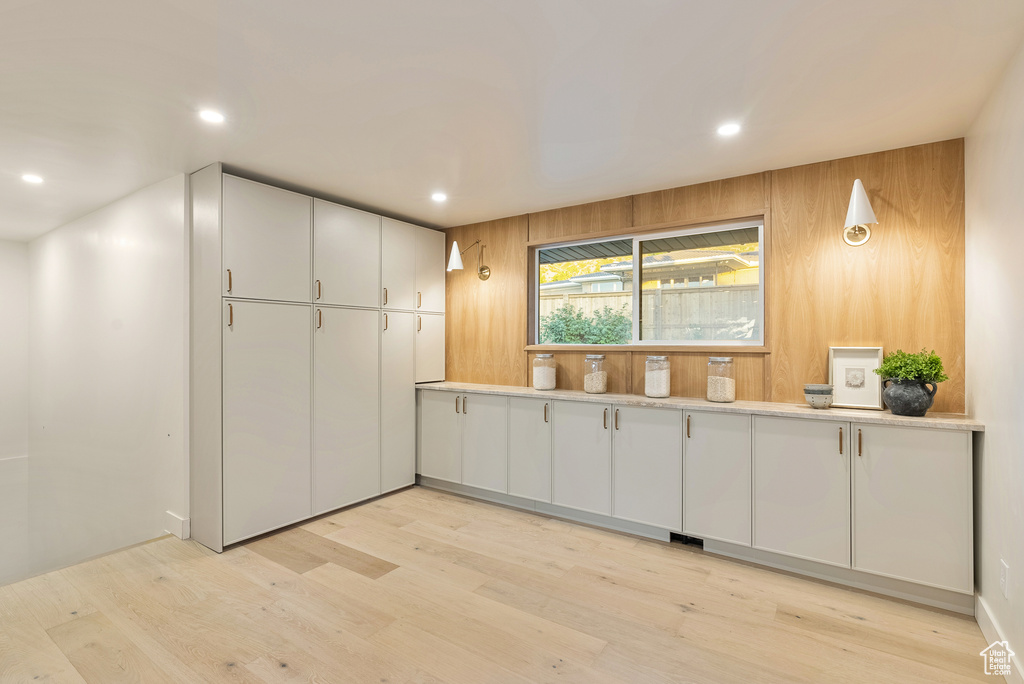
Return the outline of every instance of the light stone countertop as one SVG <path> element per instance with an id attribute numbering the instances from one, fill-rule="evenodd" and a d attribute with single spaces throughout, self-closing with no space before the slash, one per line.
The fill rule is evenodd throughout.
<path id="1" fill-rule="evenodd" d="M 630 394 L 588 394 L 582 391 L 572 390 L 541 391 L 525 387 L 447 382 L 419 383 L 416 389 L 485 394 L 496 394 L 543 399 L 581 401 L 629 406 L 722 412 L 819 420 L 844 421 L 869 424 L 979 432 L 983 432 L 985 428 L 983 424 L 963 414 L 931 413 L 922 418 L 897 416 L 888 411 L 835 408 L 819 410 L 800 404 L 747 401 L 738 401 L 730 403 L 714 403 L 701 398 L 670 397 L 662 399 Z"/>

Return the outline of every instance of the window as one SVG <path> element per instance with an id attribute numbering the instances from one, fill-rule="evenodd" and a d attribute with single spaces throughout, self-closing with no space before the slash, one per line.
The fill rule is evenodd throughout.
<path id="1" fill-rule="evenodd" d="M 755 223 L 699 228 L 603 241 L 565 244 L 537 249 L 536 319 L 536 341 L 541 344 L 640 344 L 763 345 L 763 223 Z"/>

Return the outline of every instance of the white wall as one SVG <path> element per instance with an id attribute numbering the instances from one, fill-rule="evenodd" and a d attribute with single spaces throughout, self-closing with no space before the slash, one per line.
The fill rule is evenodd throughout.
<path id="1" fill-rule="evenodd" d="M 187 517 L 185 443 L 186 293 L 186 178 L 181 174 L 135 193 L 96 212 L 38 238 L 30 244 L 29 491 L 30 572 L 42 572 L 164 534 L 166 510 Z"/>
<path id="2" fill-rule="evenodd" d="M 27 533 L 28 376 L 28 327 L 29 254 L 28 244 L 0 241 L 0 583 L 24 573 L 26 569 Z"/>
<path id="3" fill-rule="evenodd" d="M 1024 657 L 1024 361 L 1024 281 L 1019 263 L 1024 256 L 1024 49 L 1014 59 L 1000 86 L 993 94 L 966 138 L 966 279 L 968 411 L 987 425 L 976 455 L 977 563 L 979 622 L 985 628 L 988 617 L 1017 654 L 1018 668 Z M 1002 596 L 999 584 L 999 559 L 1005 559 L 1010 566 L 1008 598 Z"/>

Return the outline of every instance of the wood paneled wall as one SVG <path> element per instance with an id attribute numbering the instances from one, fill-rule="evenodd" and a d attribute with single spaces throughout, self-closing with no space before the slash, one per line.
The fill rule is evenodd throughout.
<path id="1" fill-rule="evenodd" d="M 528 241 L 603 235 L 666 224 L 692 224 L 764 216 L 766 229 L 767 352 L 735 352 L 739 399 L 802 402 L 803 383 L 827 381 L 828 346 L 883 346 L 885 350 L 934 348 L 944 360 L 951 381 L 941 385 L 934 409 L 961 413 L 964 409 L 964 202 L 963 139 L 959 139 L 659 191 L 448 229 L 448 247 L 455 238 L 464 248 L 480 237 L 486 244 L 485 259 L 494 275 L 484 283 L 475 276 L 475 252 L 466 255 L 466 271 L 448 273 L 447 376 L 452 381 L 527 385 L 533 353 L 526 353 L 529 282 Z M 862 179 L 879 221 L 869 242 L 859 248 L 844 244 L 841 233 L 854 178 Z M 672 395 L 701 396 L 705 393 L 707 352 L 666 352 L 672 363 Z M 643 393 L 644 351 L 606 351 L 610 392 Z M 583 351 L 557 352 L 559 388 L 582 389 Z"/>

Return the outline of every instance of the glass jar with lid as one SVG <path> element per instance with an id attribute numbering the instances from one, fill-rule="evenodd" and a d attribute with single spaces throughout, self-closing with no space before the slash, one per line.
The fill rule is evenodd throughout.
<path id="1" fill-rule="evenodd" d="M 537 390 L 554 390 L 556 386 L 556 364 L 552 354 L 538 354 L 533 361 L 533 387 Z"/>
<path id="2" fill-rule="evenodd" d="M 645 382 L 644 387 L 646 396 L 654 398 L 664 398 L 670 396 L 670 368 L 667 356 L 647 356 L 645 363 Z"/>
<path id="3" fill-rule="evenodd" d="M 587 393 L 600 394 L 607 392 L 607 373 L 603 368 L 605 355 L 586 355 L 584 362 L 584 388 Z"/>
<path id="4" fill-rule="evenodd" d="M 734 402 L 736 385 L 733 358 L 729 357 L 709 357 L 708 364 L 707 400 L 715 402 Z"/>

